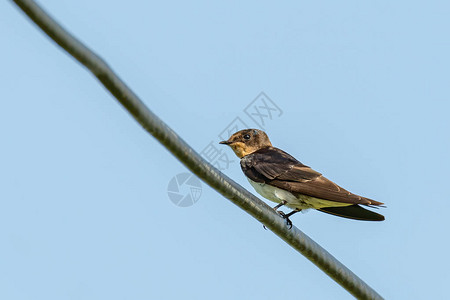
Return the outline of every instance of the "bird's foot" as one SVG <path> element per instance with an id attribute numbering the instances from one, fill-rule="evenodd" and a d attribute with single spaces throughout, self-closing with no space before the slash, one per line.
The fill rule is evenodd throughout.
<path id="1" fill-rule="evenodd" d="M 289 217 L 298 212 L 302 210 L 300 209 L 295 209 L 290 212 L 287 214 L 286 214 L 282 211 L 280 211 L 277 209 L 285 205 L 288 202 L 283 200 L 283 201 L 278 204 L 277 206 L 273 207 L 273 208 L 282 218 L 286 220 L 286 223 L 290 230 L 292 228 L 293 224 Z M 266 230 L 268 229 L 263 224 L 263 228 Z"/>
<path id="2" fill-rule="evenodd" d="M 284 219 L 285 219 L 286 223 L 289 228 L 290 229 L 291 229 L 293 225 L 291 219 L 290 221 L 289 216 L 292 214 L 290 213 L 286 214 L 282 211 L 277 211 L 278 214 Z"/>
<path id="3" fill-rule="evenodd" d="M 280 214 L 280 211 L 278 211 L 278 207 L 279 208 L 285 205 L 286 203 L 287 205 L 287 201 L 284 200 L 282 201 L 274 207 L 273 208 L 275 211 L 276 212 L 279 214 Z M 263 227 L 266 231 L 267 229 L 264 224 Z M 285 214 L 282 212 L 281 212 L 281 213 Z"/>

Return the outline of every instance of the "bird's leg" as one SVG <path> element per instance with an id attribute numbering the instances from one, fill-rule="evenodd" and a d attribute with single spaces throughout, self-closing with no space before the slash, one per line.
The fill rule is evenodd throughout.
<path id="1" fill-rule="evenodd" d="M 291 229 L 293 225 L 289 217 L 298 212 L 302 210 L 297 208 L 286 214 L 281 211 L 277 211 L 280 215 L 281 217 L 285 219 L 287 224 L 289 227 L 289 229 Z"/>
<path id="2" fill-rule="evenodd" d="M 282 200 L 279 204 L 272 208 L 276 211 L 278 211 L 278 207 L 279 208 L 285 205 L 287 202 L 286 200 Z"/>
<path id="3" fill-rule="evenodd" d="M 287 218 L 288 218 L 294 214 L 299 212 L 302 210 L 297 208 L 293 210 L 284 216 L 286 217 Z"/>

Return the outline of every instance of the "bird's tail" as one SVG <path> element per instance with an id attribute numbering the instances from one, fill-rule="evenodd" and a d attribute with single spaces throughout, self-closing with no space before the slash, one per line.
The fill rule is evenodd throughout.
<path id="1" fill-rule="evenodd" d="M 349 205 L 351 206 L 333 207 L 328 207 L 317 209 L 320 211 L 330 214 L 342 217 L 347 218 L 358 220 L 371 221 L 381 221 L 385 220 L 384 216 L 366 209 L 365 209 L 358 205 Z"/>

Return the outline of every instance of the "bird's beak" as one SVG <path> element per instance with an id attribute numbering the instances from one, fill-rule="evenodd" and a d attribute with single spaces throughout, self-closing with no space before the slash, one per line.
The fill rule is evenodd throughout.
<path id="1" fill-rule="evenodd" d="M 223 141 L 219 142 L 219 144 L 229 145 L 232 143 L 229 141 Z"/>

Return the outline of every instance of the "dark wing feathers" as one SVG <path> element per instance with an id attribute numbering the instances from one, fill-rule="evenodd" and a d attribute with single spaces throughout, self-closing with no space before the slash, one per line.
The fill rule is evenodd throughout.
<path id="1" fill-rule="evenodd" d="M 272 147 L 267 147 L 259 150 L 241 159 L 241 167 L 247 176 L 254 181 L 260 182 L 277 179 L 290 181 L 293 177 L 297 181 L 314 179 L 321 175 L 321 174 L 304 165 L 289 154 L 279 149 Z"/>
<path id="2" fill-rule="evenodd" d="M 272 147 L 268 147 L 259 150 L 241 159 L 241 167 L 247 177 L 256 182 L 262 182 L 296 193 L 332 201 L 347 203 L 369 205 L 381 205 L 383 203 L 353 194 L 327 179 L 319 173 L 304 165 L 293 157 L 282 150 Z"/>
<path id="3" fill-rule="evenodd" d="M 349 205 L 351 206 L 335 207 L 330 207 L 322 208 L 318 209 L 319 211 L 338 216 L 357 220 L 374 221 L 381 221 L 385 220 L 384 216 L 369 210 L 365 209 L 358 205 Z"/>
<path id="4" fill-rule="evenodd" d="M 281 164 L 279 163 L 269 163 L 264 161 L 259 163 L 253 164 L 252 167 L 266 179 L 273 180 L 277 179 L 279 180 L 292 181 L 293 178 L 295 182 L 296 181 L 305 182 L 318 178 L 321 174 L 317 172 L 306 166 L 300 166 L 293 163 L 286 164 L 286 163 Z"/>
<path id="5" fill-rule="evenodd" d="M 295 181 L 305 182 L 309 182 L 310 181 L 321 177 L 323 175 L 320 173 L 315 171 L 309 167 L 305 166 L 293 165 L 292 166 L 288 171 L 282 173 L 278 176 L 276 176 L 276 179 L 281 180 L 292 181 L 292 178 L 295 178 Z"/>

